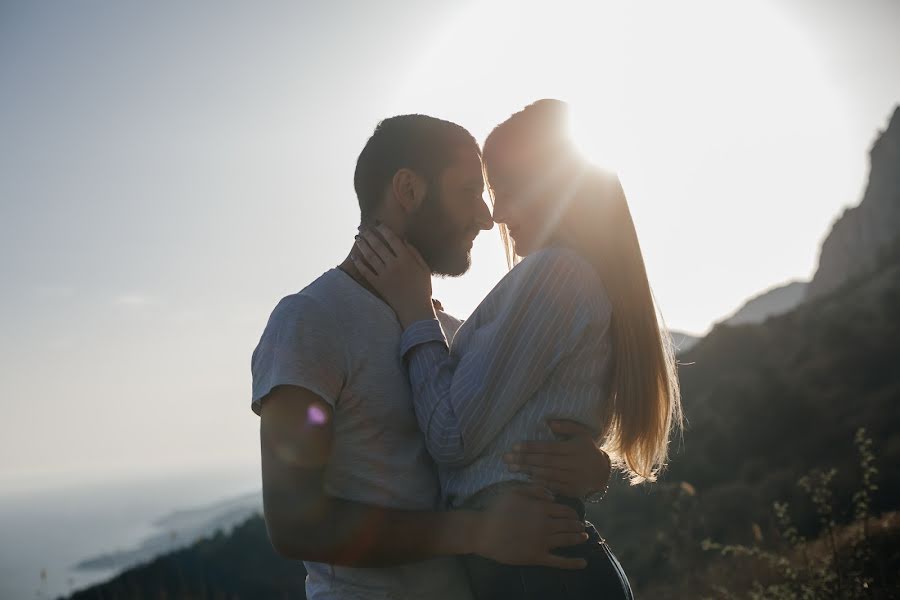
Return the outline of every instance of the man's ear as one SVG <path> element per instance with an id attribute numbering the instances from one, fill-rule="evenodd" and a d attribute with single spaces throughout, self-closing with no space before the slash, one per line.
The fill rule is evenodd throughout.
<path id="1" fill-rule="evenodd" d="M 391 190 L 394 197 L 405 213 L 410 214 L 416 212 L 421 205 L 427 191 L 427 185 L 423 177 L 408 168 L 402 168 L 395 173 L 391 184 Z"/>

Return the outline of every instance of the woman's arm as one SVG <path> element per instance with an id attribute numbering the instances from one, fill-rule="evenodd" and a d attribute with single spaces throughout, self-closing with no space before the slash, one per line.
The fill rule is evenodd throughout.
<path id="1" fill-rule="evenodd" d="M 430 451 L 438 462 L 449 464 L 466 464 L 478 456 L 502 428 L 537 390 L 565 356 L 571 352 L 589 326 L 598 319 L 600 294 L 591 284 L 596 276 L 584 270 L 588 265 L 570 250 L 550 249 L 529 258 L 519 268 L 510 299 L 496 319 L 475 333 L 461 356 L 451 355 L 437 323 L 432 320 L 417 322 L 405 331 L 401 340 L 401 351 L 407 359 L 416 411 Z"/>
<path id="2" fill-rule="evenodd" d="M 590 326 L 598 325 L 597 334 L 608 324 L 610 309 L 593 268 L 573 250 L 552 247 L 529 257 L 513 271 L 514 288 L 497 318 L 473 333 L 463 356 L 451 355 L 438 321 L 432 317 L 417 321 L 406 328 L 401 339 L 401 351 L 408 362 L 417 417 L 431 454 L 439 463 L 455 465 L 466 464 L 478 456 L 501 429 L 537 390 L 565 356 L 570 353 Z M 408 321 L 417 313 L 413 307 L 422 306 L 421 315 L 427 316 L 421 290 L 423 286 L 420 258 L 411 256 L 406 244 L 381 232 L 389 247 L 373 235 L 364 234 L 360 252 L 374 268 L 361 269 L 369 281 L 397 312 L 401 322 Z"/>

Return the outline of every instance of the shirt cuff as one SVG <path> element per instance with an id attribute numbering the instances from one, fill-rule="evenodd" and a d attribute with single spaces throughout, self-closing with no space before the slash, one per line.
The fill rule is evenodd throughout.
<path id="1" fill-rule="evenodd" d="M 402 333 L 400 347 L 401 357 L 405 357 L 410 350 L 416 346 L 430 342 L 441 342 L 445 347 L 449 348 L 443 331 L 441 327 L 440 322 L 436 319 L 428 319 L 414 322 Z"/>

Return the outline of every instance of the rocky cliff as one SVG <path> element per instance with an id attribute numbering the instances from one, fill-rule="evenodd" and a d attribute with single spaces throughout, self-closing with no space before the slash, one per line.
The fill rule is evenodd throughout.
<path id="1" fill-rule="evenodd" d="M 785 313 L 797 307 L 806 297 L 808 283 L 803 281 L 794 281 L 787 284 L 773 288 L 749 300 L 729 318 L 725 320 L 726 324 L 734 325 L 762 323 L 771 317 Z"/>
<path id="2" fill-rule="evenodd" d="M 849 281 L 870 272 L 888 246 L 900 236 L 900 105 L 895 110 L 886 130 L 881 133 L 870 151 L 870 171 L 869 180 L 862 200 L 858 206 L 846 210 L 837 220 L 823 243 L 817 271 L 807 290 L 807 298 L 811 299 L 827 294 Z"/>

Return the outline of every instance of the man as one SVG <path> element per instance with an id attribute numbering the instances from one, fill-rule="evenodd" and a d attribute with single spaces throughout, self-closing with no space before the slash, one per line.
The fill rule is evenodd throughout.
<path id="1" fill-rule="evenodd" d="M 506 563 L 579 568 L 582 561 L 558 556 L 550 549 L 582 542 L 584 527 L 573 510 L 551 501 L 552 496 L 538 484 L 504 494 L 488 511 L 440 511 L 440 488 L 415 417 L 406 371 L 399 355 L 400 326 L 392 310 L 366 285 L 348 257 L 338 268 L 331 269 L 297 294 L 284 298 L 274 310 L 252 359 L 253 385 L 252 409 L 261 416 L 261 451 L 265 518 L 274 548 L 285 557 L 304 560 L 308 573 L 307 596 L 315 600 L 339 598 L 403 598 L 468 599 L 468 584 L 455 555 L 475 553 Z M 483 200 L 484 185 L 478 145 L 469 133 L 459 125 L 421 115 L 405 115 L 382 120 L 359 156 L 354 181 L 363 223 L 384 222 L 414 245 L 436 274 L 457 276 L 469 269 L 471 244 L 480 231 L 492 228 L 491 214 Z M 602 488 L 609 473 L 600 468 L 583 476 L 593 487 Z M 438 310 L 446 335 L 451 338 L 461 323 Z M 595 465 L 600 451 L 589 443 L 581 464 Z"/>

